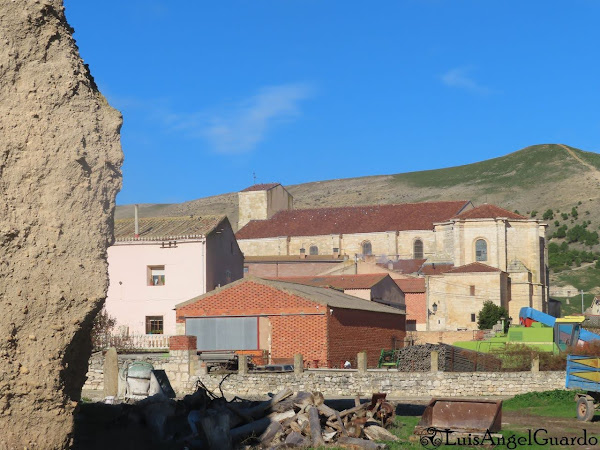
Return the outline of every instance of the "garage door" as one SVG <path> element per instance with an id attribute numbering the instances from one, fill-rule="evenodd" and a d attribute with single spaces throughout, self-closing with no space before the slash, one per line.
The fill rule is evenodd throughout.
<path id="1" fill-rule="evenodd" d="M 258 348 L 258 317 L 237 317 L 235 318 L 190 318 L 186 319 L 186 335 L 192 335 L 197 337 L 197 350 L 254 350 Z"/>

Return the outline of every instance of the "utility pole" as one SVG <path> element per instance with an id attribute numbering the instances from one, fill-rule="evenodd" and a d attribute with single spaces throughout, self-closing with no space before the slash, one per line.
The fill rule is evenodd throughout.
<path id="1" fill-rule="evenodd" d="M 584 314 L 584 292 L 585 291 L 581 290 L 581 302 L 582 314 Z"/>

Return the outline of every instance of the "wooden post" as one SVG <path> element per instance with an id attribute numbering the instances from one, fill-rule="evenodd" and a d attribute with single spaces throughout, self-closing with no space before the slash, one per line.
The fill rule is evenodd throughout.
<path id="1" fill-rule="evenodd" d="M 540 368 L 540 363 L 539 356 L 536 355 L 536 356 L 532 358 L 531 365 L 531 372 L 539 372 Z"/>
<path id="2" fill-rule="evenodd" d="M 431 361 L 430 373 L 431 372 L 438 372 L 439 352 L 435 350 L 432 350 L 430 355 Z"/>
<path id="3" fill-rule="evenodd" d="M 367 353 L 363 351 L 357 354 L 357 364 L 358 372 L 361 373 L 367 373 Z"/>
<path id="4" fill-rule="evenodd" d="M 303 368 L 304 370 L 303 363 L 303 355 L 301 354 L 295 354 L 294 357 L 294 373 L 298 375 L 303 373 Z"/>
<path id="5" fill-rule="evenodd" d="M 238 374 L 241 375 L 247 375 L 248 373 L 248 363 L 247 356 L 244 354 L 239 354 L 237 355 L 238 359 Z"/>

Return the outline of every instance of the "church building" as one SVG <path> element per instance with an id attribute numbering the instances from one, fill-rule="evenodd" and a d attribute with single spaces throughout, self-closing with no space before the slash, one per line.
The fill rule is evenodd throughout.
<path id="1" fill-rule="evenodd" d="M 292 196 L 280 183 L 252 186 L 239 193 L 239 227 L 236 237 L 245 257 L 245 270 L 252 273 L 252 261 L 261 261 L 261 271 L 270 260 L 296 264 L 301 275 L 359 273 L 358 265 L 372 263 L 373 274 L 381 271 L 378 267 L 393 267 L 397 261 L 415 260 L 421 267 L 418 275 L 425 278 L 427 321 L 416 330 L 469 330 L 477 328 L 476 318 L 485 300 L 489 300 L 508 309 L 511 317 L 517 321 L 520 307 L 527 306 L 546 312 L 548 299 L 547 251 L 545 236 L 546 223 L 488 204 L 475 206 L 468 200 L 360 206 L 294 209 Z M 325 265 L 311 264 L 319 273 L 301 272 L 301 265 L 324 258 L 331 264 Z"/>

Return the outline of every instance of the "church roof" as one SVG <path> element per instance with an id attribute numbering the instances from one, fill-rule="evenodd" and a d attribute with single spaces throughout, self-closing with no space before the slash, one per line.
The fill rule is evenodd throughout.
<path id="1" fill-rule="evenodd" d="M 470 202 L 466 201 L 448 201 L 444 202 L 429 202 L 388 205 L 360 206 L 328 208 L 305 209 L 280 211 L 268 220 L 253 220 L 240 229 L 236 235 L 237 239 L 252 239 L 285 236 L 309 236 L 335 234 L 344 234 L 412 230 L 433 230 L 433 223 L 446 221 L 460 213 Z"/>
<path id="2" fill-rule="evenodd" d="M 269 190 L 275 187 L 280 185 L 280 183 L 266 183 L 264 184 L 256 184 L 246 188 L 241 191 L 242 192 L 261 191 L 265 190 Z"/>
<path id="3" fill-rule="evenodd" d="M 464 219 L 472 219 L 495 218 L 502 218 L 526 220 L 529 219 L 524 216 L 490 204 L 484 204 L 462 212 L 455 216 L 455 218 Z"/>
<path id="4" fill-rule="evenodd" d="M 226 216 L 210 215 L 205 216 L 169 217 L 158 217 L 142 218 L 138 219 L 139 237 L 135 238 L 135 219 L 133 218 L 115 220 L 114 225 L 114 235 L 116 241 L 151 240 L 185 239 L 203 237 L 213 231 L 223 220 L 227 220 Z"/>
<path id="5" fill-rule="evenodd" d="M 479 262 L 476 262 L 465 265 L 456 267 L 446 272 L 451 274 L 454 273 L 471 273 L 482 272 L 480 273 L 487 272 L 501 272 L 501 270 Z"/>

